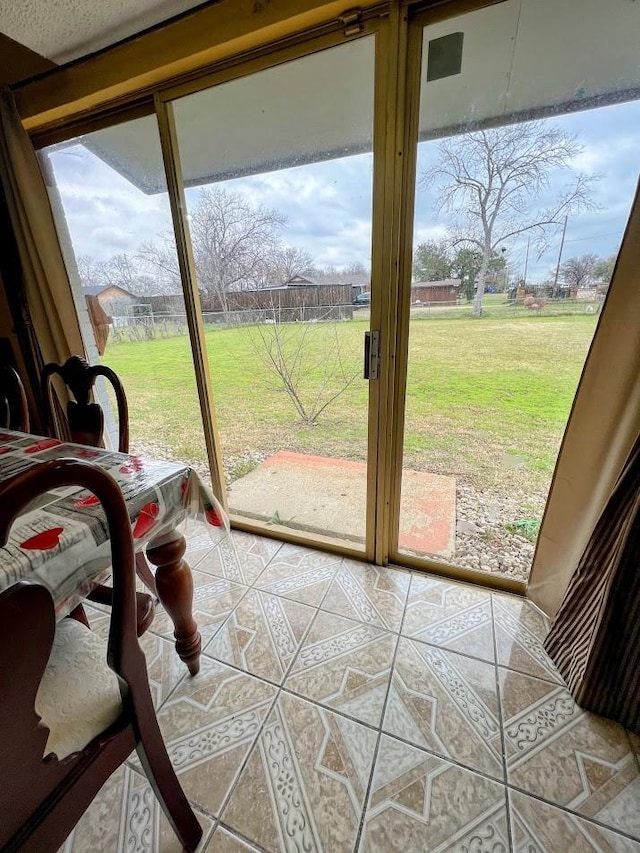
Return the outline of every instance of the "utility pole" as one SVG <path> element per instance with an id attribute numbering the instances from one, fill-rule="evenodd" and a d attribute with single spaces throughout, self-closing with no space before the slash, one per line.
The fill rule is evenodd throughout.
<path id="1" fill-rule="evenodd" d="M 553 291 L 553 296 L 557 298 L 558 292 L 558 287 L 557 287 L 559 272 L 565 237 L 568 218 L 568 214 L 565 217 L 561 240 L 557 263 L 555 271 Z"/>
<path id="2" fill-rule="evenodd" d="M 526 291 L 526 284 L 527 278 L 528 264 L 530 244 L 530 234 L 527 239 L 527 245 L 525 259 L 524 271 L 523 280 Z"/>
<path id="3" fill-rule="evenodd" d="M 504 292 L 507 293 L 509 286 L 509 279 L 508 262 L 506 254 L 507 248 L 504 246 L 501 247 L 502 258 L 505 263 L 504 270 L 505 277 L 504 278 Z"/>

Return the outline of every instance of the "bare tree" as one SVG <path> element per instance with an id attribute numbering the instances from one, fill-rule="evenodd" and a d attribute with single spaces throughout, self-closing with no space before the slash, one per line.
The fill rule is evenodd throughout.
<path id="1" fill-rule="evenodd" d="M 280 248 L 279 233 L 285 222 L 285 217 L 278 212 L 261 206 L 253 207 L 241 194 L 229 192 L 220 187 L 201 188 L 196 204 L 189 217 L 189 223 L 198 283 L 206 303 L 222 309 L 225 313 L 228 309 L 227 293 L 261 286 L 268 279 L 273 269 L 274 260 Z M 163 244 L 146 244 L 140 251 L 146 262 L 166 282 L 172 282 L 179 287 L 180 278 L 173 235 L 167 235 Z"/>
<path id="2" fill-rule="evenodd" d="M 595 272 L 598 259 L 596 255 L 592 254 L 586 254 L 579 257 L 573 257 L 566 260 L 560 267 L 560 274 L 564 282 L 571 287 L 579 288 L 587 286 L 593 283 L 595 276 Z"/>
<path id="3" fill-rule="evenodd" d="M 365 275 L 370 273 L 370 271 L 366 265 L 360 261 L 353 261 L 344 268 L 344 273 L 348 275 Z"/>
<path id="4" fill-rule="evenodd" d="M 121 253 L 101 260 L 85 255 L 78 256 L 77 261 L 78 270 L 82 286 L 97 286 L 101 287 L 118 286 L 136 295 L 143 295 L 158 292 L 153 277 L 145 274 L 144 261 L 138 253 Z"/>
<path id="5" fill-rule="evenodd" d="M 590 197 L 590 183 L 594 179 L 581 174 L 574 175 L 570 183 L 557 192 L 549 205 L 541 206 L 542 197 L 549 194 L 552 175 L 556 176 L 560 170 L 570 169 L 572 162 L 581 150 L 576 137 L 547 122 L 535 121 L 500 128 L 476 131 L 444 140 L 439 145 L 439 161 L 421 177 L 421 185 L 439 191 L 437 208 L 453 215 L 452 244 L 476 247 L 480 253 L 480 265 L 476 280 L 477 286 L 473 309 L 474 316 L 481 316 L 487 272 L 492 253 L 508 240 L 526 232 L 533 234 L 542 246 L 550 229 L 560 223 L 571 212 L 593 206 Z"/>
<path id="6" fill-rule="evenodd" d="M 208 295 L 217 297 L 223 310 L 227 311 L 227 292 L 255 287 L 260 278 L 264 280 L 265 267 L 270 264 L 273 254 L 278 247 L 279 232 L 286 220 L 279 212 L 262 207 L 254 207 L 242 196 L 214 186 L 200 191 L 198 202 L 190 218 L 190 227 L 199 287 Z"/>
<path id="7" fill-rule="evenodd" d="M 173 233 L 168 233 L 159 237 L 159 242 L 148 242 L 141 245 L 138 250 L 138 257 L 154 282 L 153 294 L 169 294 L 182 292 L 181 279 Z"/>
<path id="8" fill-rule="evenodd" d="M 274 278 L 270 283 L 284 284 L 290 281 L 297 276 L 313 277 L 318 273 L 312 257 L 308 251 L 292 246 L 285 246 L 276 250 L 273 260 L 273 266 Z"/>
<path id="9" fill-rule="evenodd" d="M 81 284 L 83 287 L 87 287 L 100 284 L 100 270 L 99 261 L 88 255 L 78 255 L 76 258 L 76 263 Z"/>
<path id="10" fill-rule="evenodd" d="M 353 369 L 354 358 L 349 358 L 344 351 L 344 336 L 340 335 L 337 322 L 329 322 L 331 309 L 327 309 L 327 315 L 318 321 L 293 323 L 282 322 L 281 313 L 273 304 L 265 323 L 248 327 L 249 340 L 256 355 L 270 373 L 275 376 L 290 399 L 302 423 L 306 425 L 315 425 L 321 414 L 361 376 L 361 368 Z"/>

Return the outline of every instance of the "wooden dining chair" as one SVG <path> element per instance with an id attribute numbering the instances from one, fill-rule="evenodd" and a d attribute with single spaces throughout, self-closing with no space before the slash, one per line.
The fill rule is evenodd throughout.
<path id="1" fill-rule="evenodd" d="M 129 453 L 129 427 L 127 399 L 121 382 L 115 371 L 104 365 L 89 365 L 86 360 L 78 356 L 72 356 L 63 364 L 49 363 L 44 367 L 41 378 L 41 390 L 44 407 L 44 416 L 51 434 L 59 438 L 65 438 L 56 427 L 52 389 L 52 378 L 57 375 L 72 393 L 74 399 L 68 401 L 66 414 L 70 440 L 76 443 L 92 446 L 102 446 L 104 435 L 104 413 L 100 405 L 94 401 L 94 387 L 96 379 L 101 375 L 112 385 L 116 399 L 118 415 L 118 452 Z"/>
<path id="2" fill-rule="evenodd" d="M 30 421 L 27 400 L 24 386 L 19 375 L 12 366 L 4 365 L 0 367 L 0 428 L 9 429 L 14 429 L 21 432 L 29 432 Z"/>
<path id="3" fill-rule="evenodd" d="M 104 413 L 100 405 L 94 401 L 94 385 L 97 378 L 102 375 L 112 386 L 116 397 L 118 417 L 118 452 L 129 453 L 129 425 L 127 400 L 122 383 L 116 373 L 110 368 L 104 365 L 89 365 L 82 357 L 72 356 L 62 365 L 50 363 L 45 366 L 41 378 L 41 392 L 45 408 L 44 415 L 51 435 L 62 439 L 66 438 L 56 428 L 52 382 L 54 376 L 59 376 L 75 398 L 68 402 L 66 412 L 70 440 L 77 443 L 97 447 L 103 445 L 104 431 Z M 136 571 L 143 583 L 157 596 L 154 576 L 143 553 L 137 553 L 136 558 Z"/>
<path id="4" fill-rule="evenodd" d="M 42 463 L 0 484 L 0 547 L 6 545 L 10 528 L 17 515 L 40 493 L 75 484 L 95 494 L 104 509 L 111 543 L 114 592 L 108 643 L 73 618 L 56 622 L 52 595 L 43 585 L 21 581 L 0 593 L 0 817 L 0 850 L 5 851 L 57 851 L 105 782 L 136 748 L 146 775 L 185 851 L 194 851 L 203 832 L 185 796 L 166 750 L 153 706 L 145 660 L 136 637 L 134 549 L 127 509 L 121 492 L 112 477 L 87 461 L 57 460 Z"/>

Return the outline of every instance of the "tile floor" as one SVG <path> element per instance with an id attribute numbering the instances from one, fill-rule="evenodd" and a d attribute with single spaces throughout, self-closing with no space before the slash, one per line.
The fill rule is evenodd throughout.
<path id="1" fill-rule="evenodd" d="M 160 611 L 143 642 L 160 723 L 174 765 L 205 830 L 201 850 L 210 853 L 255 853 L 259 851 L 306 851 L 378 853 L 438 851 L 559 851 L 640 851 L 640 740 L 616 725 L 578 709 L 540 645 L 548 625 L 534 607 L 519 599 L 400 570 L 382 569 L 235 532 L 238 563 L 228 542 L 211 550 L 205 536 L 191 537 L 187 556 L 194 568 L 196 613 L 205 644 L 200 675 L 190 679 L 172 650 L 170 622 Z M 179 848 L 134 755 L 106 784 L 65 845 L 64 851 L 173 851 Z M 109 613 L 94 609 L 90 615 L 94 629 L 106 633 Z"/>

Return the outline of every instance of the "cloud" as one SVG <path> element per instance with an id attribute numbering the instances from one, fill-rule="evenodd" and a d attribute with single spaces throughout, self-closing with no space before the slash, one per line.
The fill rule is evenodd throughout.
<path id="1" fill-rule="evenodd" d="M 281 236 L 284 243 L 306 249 L 320 266 L 345 266 L 355 261 L 369 265 L 371 252 L 372 160 L 372 154 L 362 154 L 345 158 L 300 166 L 276 172 L 230 180 L 223 185 L 230 191 L 241 193 L 253 204 L 276 209 L 287 218 Z"/>
<path id="2" fill-rule="evenodd" d="M 252 204 L 278 210 L 287 218 L 281 236 L 283 243 L 308 250 L 318 265 L 344 266 L 356 260 L 369 265 L 371 251 L 372 181 L 373 157 L 368 153 L 225 181 L 224 188 L 241 194 Z M 52 151 L 51 157 L 75 251 L 101 259 L 118 252 L 135 251 L 143 242 L 158 241 L 172 228 L 167 194 L 147 195 L 95 155 L 78 144 Z M 552 120 L 577 136 L 584 148 L 573 164 L 575 170 L 602 175 L 593 190 L 599 210 L 579 214 L 569 220 L 563 257 L 590 252 L 605 256 L 617 250 L 628 216 L 638 176 L 637 153 L 637 128 L 640 124 L 640 102 L 633 102 L 559 117 Z M 435 191 L 419 185 L 416 197 L 414 243 L 443 236 L 446 231 L 447 215 L 437 213 Z M 528 275 L 534 279 L 543 278 L 556 262 L 560 239 L 559 229 L 551 237 L 549 248 L 539 260 L 530 252 Z M 437 158 L 437 143 L 420 143 L 417 161 L 418 178 Z M 514 266 L 523 266 L 527 240 L 520 238 L 509 246 L 509 257 Z M 553 177 L 550 196 L 571 176 L 565 169 Z M 188 204 L 193 205 L 198 189 L 187 189 Z"/>
<path id="3" fill-rule="evenodd" d="M 447 236 L 447 228 L 445 224 L 423 225 L 417 224 L 414 230 L 414 246 L 430 240 L 439 240 Z"/>
<path id="4" fill-rule="evenodd" d="M 172 226 L 167 195 L 148 196 L 121 175 L 79 144 L 72 147 L 50 151 L 50 158 L 75 252 L 101 260 L 122 252 L 133 252 L 144 242 L 155 239 Z"/>
<path id="5" fill-rule="evenodd" d="M 593 200 L 598 207 L 595 211 L 584 211 L 569 218 L 562 258 L 589 253 L 606 256 L 617 252 L 628 218 L 638 179 L 637 139 L 640 122 L 640 102 L 632 102 L 557 117 L 549 120 L 575 135 L 584 148 L 571 165 L 574 173 L 582 172 L 599 176 L 593 185 Z M 446 214 L 437 214 L 435 191 L 418 185 L 416 200 L 415 243 L 425 239 L 422 235 L 438 232 L 446 223 Z M 528 280 L 544 280 L 557 263 L 562 229 L 561 225 L 549 233 L 548 247 L 538 259 L 534 247 L 530 246 L 527 273 Z M 526 235 L 510 241 L 507 248 L 511 274 L 520 276 L 524 272 L 527 244 Z M 548 192 L 535 202 L 543 207 L 550 203 L 560 190 L 572 180 L 571 172 L 565 168 L 552 174 Z M 437 159 L 437 142 L 424 142 L 418 148 L 418 175 L 422 174 Z"/>

